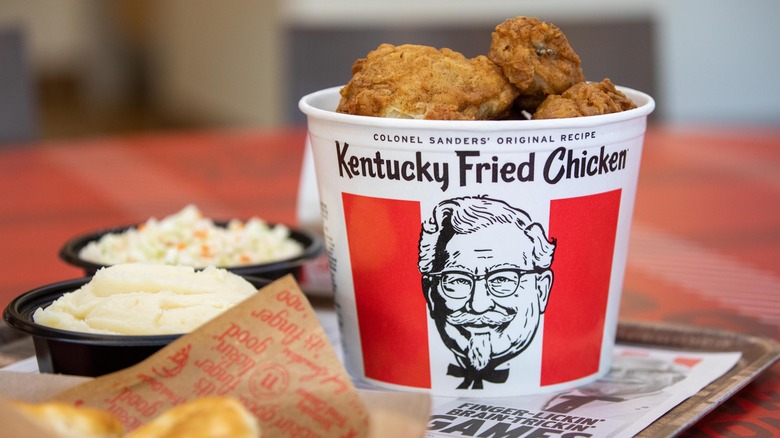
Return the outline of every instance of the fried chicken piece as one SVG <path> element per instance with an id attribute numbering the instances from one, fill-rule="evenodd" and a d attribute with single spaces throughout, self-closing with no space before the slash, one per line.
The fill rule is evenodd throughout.
<path id="1" fill-rule="evenodd" d="M 445 120 L 481 120 L 502 118 L 507 114 L 517 94 L 516 90 L 503 75 L 500 69 L 485 56 L 468 59 L 458 52 L 445 48 L 439 50 L 428 46 L 383 44 L 363 58 L 359 59 L 353 64 L 351 80 L 340 91 L 342 96 L 336 112 L 358 115 L 384 117 Z"/>
<path id="2" fill-rule="evenodd" d="M 533 119 L 548 119 L 589 116 L 619 112 L 637 107 L 634 103 L 613 85 L 610 79 L 606 78 L 598 83 L 582 83 L 576 84 L 561 94 L 548 96 L 539 106 L 533 115 Z"/>
<path id="3" fill-rule="evenodd" d="M 505 21 L 497 26 L 492 34 L 490 50 L 488 55 L 489 59 L 502 68 L 504 74 L 520 93 L 516 103 L 520 110 L 531 112 L 549 95 L 560 94 L 576 83 L 584 82 L 584 76 L 580 64 L 580 58 L 570 46 L 566 37 L 557 26 L 540 21 L 536 18 L 519 16 Z"/>

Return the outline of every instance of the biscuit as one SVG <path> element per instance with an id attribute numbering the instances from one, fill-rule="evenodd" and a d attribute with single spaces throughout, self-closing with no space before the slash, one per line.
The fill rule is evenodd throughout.
<path id="1" fill-rule="evenodd" d="M 237 400 L 229 397 L 208 397 L 199 399 L 176 406 L 164 412 L 159 416 L 126 435 L 126 438 L 249 438 L 256 438 L 261 436 L 260 428 L 256 418 Z"/>
<path id="2" fill-rule="evenodd" d="M 94 408 L 82 406 L 78 407 L 62 402 L 31 403 L 19 401 L 13 401 L 9 403 L 22 412 L 38 424 L 56 433 L 58 437 L 69 438 L 118 438 L 123 436 L 124 428 L 118 418 L 109 412 Z"/>

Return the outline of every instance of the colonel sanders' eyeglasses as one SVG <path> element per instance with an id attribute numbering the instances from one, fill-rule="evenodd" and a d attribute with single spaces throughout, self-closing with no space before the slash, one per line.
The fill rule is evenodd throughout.
<path id="1" fill-rule="evenodd" d="M 428 276 L 440 279 L 439 286 L 443 294 L 452 299 L 463 299 L 468 297 L 473 293 L 476 282 L 484 279 L 489 293 L 494 296 L 503 298 L 512 295 L 517 289 L 520 281 L 523 276 L 534 273 L 539 273 L 543 271 L 542 269 L 531 270 L 513 269 L 497 269 L 499 270 L 490 271 L 483 275 L 477 275 L 464 271 L 457 271 L 451 270 L 432 273 L 427 273 Z"/>

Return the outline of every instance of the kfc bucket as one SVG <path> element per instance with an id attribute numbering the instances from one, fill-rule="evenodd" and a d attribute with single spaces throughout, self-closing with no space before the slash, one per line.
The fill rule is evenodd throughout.
<path id="1" fill-rule="evenodd" d="M 618 87 L 638 108 L 606 115 L 548 120 L 452 121 L 379 118 L 335 113 L 339 98 L 339 86 L 304 96 L 299 105 L 308 118 L 308 128 L 318 183 L 324 231 L 339 318 L 346 366 L 354 378 L 388 388 L 426 391 L 443 396 L 509 396 L 562 390 L 593 381 L 607 372 L 614 340 L 646 118 L 655 106 L 648 94 Z"/>

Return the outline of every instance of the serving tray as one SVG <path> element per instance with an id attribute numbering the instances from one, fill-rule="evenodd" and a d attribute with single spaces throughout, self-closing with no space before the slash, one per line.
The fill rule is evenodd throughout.
<path id="1" fill-rule="evenodd" d="M 733 368 L 697 393 L 669 411 L 639 433 L 636 437 L 673 437 L 683 432 L 751 382 L 780 359 L 780 343 L 769 338 L 746 335 L 720 330 L 708 329 L 664 323 L 657 323 L 621 320 L 618 326 L 617 339 L 618 344 L 696 352 L 711 352 L 734 351 L 742 352 L 741 358 Z M 34 360 L 26 360 L 6 368 L 24 372 L 37 372 L 37 365 Z M 315 308 L 322 306 L 324 300 L 315 300 Z M 11 361 L 19 360 L 20 356 L 12 355 Z M 328 322 L 334 322 L 336 318 L 329 318 L 334 321 L 326 320 L 324 326 L 329 326 Z"/>
<path id="2" fill-rule="evenodd" d="M 621 321 L 618 326 L 617 339 L 618 344 L 702 352 L 737 351 L 742 353 L 740 360 L 732 369 L 697 393 L 662 416 L 636 436 L 643 437 L 675 436 L 686 430 L 753 380 L 780 359 L 780 344 L 772 339 L 735 333 L 726 331 L 662 323 L 653 323 L 633 321 Z"/>

